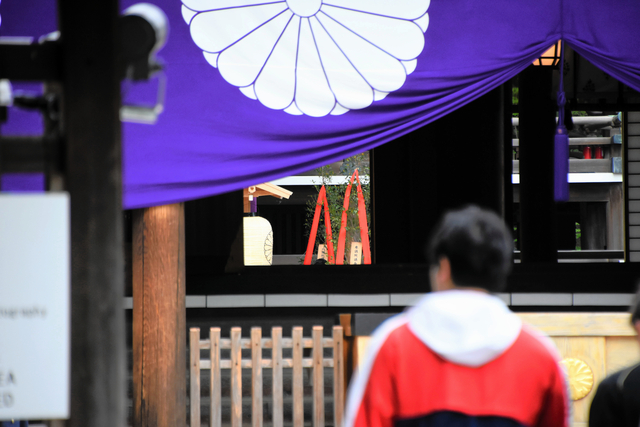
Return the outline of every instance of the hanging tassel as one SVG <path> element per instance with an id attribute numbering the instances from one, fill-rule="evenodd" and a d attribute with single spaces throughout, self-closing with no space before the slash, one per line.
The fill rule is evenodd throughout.
<path id="1" fill-rule="evenodd" d="M 567 128 L 565 127 L 564 118 L 566 100 L 563 86 L 564 56 L 564 41 L 562 41 L 561 48 L 560 84 L 557 96 L 558 114 L 558 120 L 554 140 L 554 198 L 556 202 L 567 202 L 569 199 L 569 185 L 568 181 L 569 163 L 569 140 Z"/>
<path id="2" fill-rule="evenodd" d="M 567 202 L 569 198 L 568 169 L 569 161 L 569 143 L 568 132 L 564 124 L 557 126 L 554 141 L 555 146 L 554 151 L 554 198 L 556 202 Z"/>

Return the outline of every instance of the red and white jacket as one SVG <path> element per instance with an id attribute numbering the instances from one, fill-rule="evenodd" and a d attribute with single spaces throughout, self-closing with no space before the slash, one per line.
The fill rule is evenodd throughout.
<path id="1" fill-rule="evenodd" d="M 549 339 L 526 325 L 498 298 L 482 292 L 463 290 L 451 290 L 427 294 L 415 307 L 386 321 L 374 332 L 365 359 L 349 389 L 344 427 L 521 426 L 569 427 L 570 411 L 565 376 L 559 364 L 559 354 Z"/>

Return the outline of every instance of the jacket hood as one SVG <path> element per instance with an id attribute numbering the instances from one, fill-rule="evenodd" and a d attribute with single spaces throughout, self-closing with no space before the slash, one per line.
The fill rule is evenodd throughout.
<path id="1" fill-rule="evenodd" d="M 481 366 L 497 358 L 514 343 L 520 333 L 522 325 L 520 320 L 499 298 L 483 292 L 466 290 L 448 290 L 428 294 L 407 312 L 409 327 L 415 335 L 431 349 L 442 357 L 456 364 L 472 367 Z"/>

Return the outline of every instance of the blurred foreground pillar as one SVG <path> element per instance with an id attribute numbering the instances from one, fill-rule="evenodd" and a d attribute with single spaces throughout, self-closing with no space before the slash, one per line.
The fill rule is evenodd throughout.
<path id="1" fill-rule="evenodd" d="M 186 424 L 186 337 L 184 204 L 175 204 L 135 210 L 133 217 L 133 401 L 134 408 L 133 427 L 174 427 Z"/>
<path id="2" fill-rule="evenodd" d="M 121 195 L 120 82 L 117 71 L 117 22 L 119 10 L 118 0 L 89 1 L 83 0 L 58 0 L 58 25 L 61 43 L 59 62 L 62 79 L 62 129 L 66 146 L 66 163 L 65 185 L 70 194 L 71 208 L 72 273 L 71 282 L 71 394 L 69 427 L 110 427 L 126 425 L 126 396 L 125 319 L 123 305 L 124 284 L 123 235 Z"/>

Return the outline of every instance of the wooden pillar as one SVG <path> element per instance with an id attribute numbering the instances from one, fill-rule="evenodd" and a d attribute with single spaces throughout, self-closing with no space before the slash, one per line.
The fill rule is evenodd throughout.
<path id="1" fill-rule="evenodd" d="M 124 283 L 124 264 L 122 252 L 121 161 L 119 108 L 120 104 L 120 82 L 116 72 L 118 1 L 59 0 L 58 4 L 59 28 L 61 33 L 62 101 L 63 130 L 66 144 L 66 187 L 70 194 L 72 263 L 71 270 L 71 396 L 69 425 L 73 427 L 108 427 L 126 425 L 126 393 L 125 322 L 123 305 Z"/>
<path id="2" fill-rule="evenodd" d="M 174 204 L 135 210 L 133 218 L 133 383 L 134 427 L 173 427 L 186 425 L 186 345 L 185 272 L 184 204 Z"/>
<path id="3" fill-rule="evenodd" d="M 521 259 L 523 263 L 536 262 L 557 263 L 556 223 L 553 180 L 554 158 L 555 98 L 552 94 L 552 70 L 546 67 L 530 66 L 520 74 L 519 100 L 520 118 L 519 122 L 520 156 L 520 169 Z"/>

